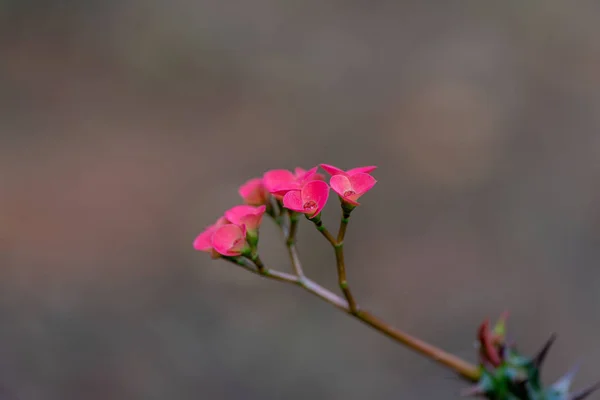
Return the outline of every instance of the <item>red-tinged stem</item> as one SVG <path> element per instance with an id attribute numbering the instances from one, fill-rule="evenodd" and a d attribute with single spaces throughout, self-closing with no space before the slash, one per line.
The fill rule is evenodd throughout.
<path id="1" fill-rule="evenodd" d="M 353 312 L 350 308 L 347 301 L 339 296 L 306 277 L 300 277 L 270 269 L 264 266 L 261 273 L 258 269 L 252 267 L 248 261 L 244 259 L 239 259 L 235 260 L 229 260 L 242 266 L 251 272 L 266 278 L 288 283 L 298 286 L 327 302 L 394 340 L 427 357 L 435 361 L 448 367 L 467 379 L 476 382 L 480 376 L 480 372 L 478 368 L 464 360 L 430 344 L 393 327 L 376 316 L 365 310 L 360 310 Z M 257 260 L 262 266 L 262 263 L 258 257 Z"/>
<path id="2" fill-rule="evenodd" d="M 478 367 L 456 356 L 400 330 L 395 329 L 382 320 L 370 313 L 366 311 L 359 310 L 355 316 L 361 321 L 396 341 L 401 343 L 413 350 L 435 361 L 452 369 L 460 375 L 469 380 L 475 382 L 479 380 L 481 373 Z"/>

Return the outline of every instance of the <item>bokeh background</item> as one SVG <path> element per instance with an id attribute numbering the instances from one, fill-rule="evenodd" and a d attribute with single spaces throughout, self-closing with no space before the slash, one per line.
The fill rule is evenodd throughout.
<path id="1" fill-rule="evenodd" d="M 238 203 L 237 186 L 271 168 L 310 167 L 324 161 L 345 168 L 376 163 L 378 184 L 354 215 L 346 242 L 350 281 L 359 302 L 395 325 L 475 362 L 474 334 L 480 320 L 511 310 L 510 332 L 526 352 L 535 352 L 552 331 L 560 334 L 544 374 L 549 382 L 580 361 L 577 387 L 598 379 L 600 324 L 600 3 L 592 1 L 345 1 L 119 0 L 1 0 L 0 5 L 0 380 L 4 390 L 25 399 L 456 399 L 463 384 L 451 372 L 407 350 L 301 290 L 259 278 L 191 249 L 192 238 L 226 209 Z M 305 268 L 312 277 L 335 290 L 334 256 L 309 224 L 302 223 L 299 240 Z M 267 224 L 261 250 L 269 265 L 289 269 L 279 235 Z M 326 210 L 325 222 L 337 224 L 338 212 L 335 200 Z"/>

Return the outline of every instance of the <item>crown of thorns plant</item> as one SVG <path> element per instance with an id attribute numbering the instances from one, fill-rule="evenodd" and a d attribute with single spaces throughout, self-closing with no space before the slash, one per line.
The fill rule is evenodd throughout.
<path id="1" fill-rule="evenodd" d="M 193 245 L 196 250 L 208 253 L 214 259 L 222 259 L 260 276 L 300 287 L 324 300 L 403 345 L 449 368 L 472 384 L 462 392 L 467 396 L 475 396 L 497 400 L 582 400 L 600 387 L 600 382 L 573 394 L 570 389 L 577 368 L 572 369 L 552 385 L 543 385 L 540 377 L 542 365 L 556 336 L 552 335 L 537 354 L 531 357 L 521 354 L 513 343 L 506 341 L 506 312 L 492 328 L 488 320 L 482 323 L 477 332 L 478 364 L 474 365 L 407 333 L 395 328 L 359 306 L 352 293 L 346 277 L 346 269 L 344 257 L 344 241 L 351 214 L 361 204 L 357 201 L 375 186 L 377 181 L 371 174 L 377 167 L 371 166 L 354 168 L 346 171 L 331 165 L 321 164 L 321 168 L 330 175 L 329 184 L 316 166 L 308 171 L 298 167 L 293 171 L 281 169 L 267 171 L 262 177 L 250 179 L 237 190 L 244 203 L 228 210 L 195 238 Z M 332 247 L 335 254 L 338 282 L 343 298 L 326 289 L 305 275 L 296 246 L 296 231 L 302 214 L 311 222 Z M 259 255 L 259 230 L 265 214 L 272 219 L 282 232 L 289 255 L 293 273 L 279 271 L 265 265 Z M 328 200 L 331 189 L 337 194 L 341 207 L 340 225 L 336 235 L 332 234 L 324 225 L 320 215 Z"/>

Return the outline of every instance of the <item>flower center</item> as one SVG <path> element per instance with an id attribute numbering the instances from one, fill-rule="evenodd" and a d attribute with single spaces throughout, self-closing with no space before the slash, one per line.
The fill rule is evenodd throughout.
<path id="1" fill-rule="evenodd" d="M 357 193 L 356 192 L 352 190 L 348 190 L 346 191 L 345 191 L 343 195 L 344 197 L 348 197 L 353 195 Z"/>
<path id="2" fill-rule="evenodd" d="M 304 209 L 307 210 L 312 210 L 316 208 L 317 207 L 317 203 L 314 201 L 310 200 L 306 202 L 305 202 L 303 206 Z"/>

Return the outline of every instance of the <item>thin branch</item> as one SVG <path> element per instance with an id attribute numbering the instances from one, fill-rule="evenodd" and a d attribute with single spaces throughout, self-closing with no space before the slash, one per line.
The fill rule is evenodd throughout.
<path id="1" fill-rule="evenodd" d="M 264 267 L 262 274 L 256 269 L 249 267 L 247 261 L 242 261 L 238 260 L 228 260 L 242 266 L 251 272 L 266 278 L 288 283 L 299 286 L 339 309 L 356 318 L 376 330 L 381 332 L 392 339 L 405 345 L 414 351 L 427 357 L 452 369 L 464 377 L 475 382 L 479 379 L 480 373 L 479 369 L 475 366 L 443 350 L 425 342 L 404 332 L 394 328 L 382 320 L 367 311 L 361 310 L 357 312 L 353 312 L 350 308 L 347 301 L 311 280 L 305 277 L 299 278 L 295 276 Z"/>
<path id="2" fill-rule="evenodd" d="M 337 239 L 337 243 L 343 243 L 345 236 L 348 224 L 349 223 L 350 213 L 346 211 L 342 208 L 342 217 L 340 221 L 340 225 L 339 227 Z"/>
<path id="3" fill-rule="evenodd" d="M 242 257 L 237 257 L 235 258 L 224 258 L 225 260 L 233 263 L 242 267 L 250 272 L 264 277 L 282 282 L 290 283 L 295 284 L 299 283 L 299 278 L 291 274 L 274 270 L 264 267 L 259 257 L 255 260 L 253 265 L 250 260 Z M 256 265 L 257 261 L 262 267 L 262 270 Z"/>
<path id="4" fill-rule="evenodd" d="M 295 244 L 296 244 L 296 236 L 298 224 L 298 214 L 292 211 L 289 211 L 289 221 L 290 219 L 289 231 L 286 235 L 284 230 L 284 234 L 286 237 L 286 245 L 291 261 L 293 269 L 297 277 L 303 277 L 304 273 L 302 267 L 297 251 Z"/>
<path id="5" fill-rule="evenodd" d="M 284 221 L 285 215 L 284 210 L 280 201 L 276 199 L 272 196 L 270 196 L 269 199 L 269 203 L 272 210 L 273 210 L 271 215 L 273 218 L 276 224 L 282 228 L 282 230 L 285 225 Z"/>
<path id="6" fill-rule="evenodd" d="M 289 216 L 290 225 L 289 226 L 289 231 L 286 238 L 286 244 L 289 246 L 294 244 L 296 240 L 297 229 L 298 225 L 298 215 L 297 213 L 290 210 L 288 210 Z"/>
<path id="7" fill-rule="evenodd" d="M 379 331 L 398 342 L 402 343 L 411 349 L 431 359 L 452 369 L 459 374 L 470 381 L 477 382 L 480 377 L 480 369 L 476 366 L 456 356 L 400 330 L 395 329 L 382 320 L 367 311 L 360 310 L 355 316 L 364 323 Z"/>
<path id="8" fill-rule="evenodd" d="M 480 376 L 480 370 L 474 365 L 462 359 L 393 327 L 369 312 L 364 310 L 359 310 L 347 284 L 343 248 L 343 243 L 349 219 L 349 213 L 344 208 L 336 240 L 324 226 L 319 215 L 310 220 L 316 225 L 317 229 L 335 249 L 339 285 L 346 299 L 339 296 L 306 277 L 303 272 L 295 244 L 295 238 L 297 227 L 297 214 L 290 213 L 289 224 L 285 222 L 285 214 L 279 202 L 273 201 L 272 207 L 279 210 L 278 216 L 273 213 L 275 221 L 281 229 L 285 238 L 295 275 L 270 269 L 265 266 L 257 255 L 252 255 L 252 261 L 242 257 L 225 257 L 226 260 L 234 263 L 253 273 L 266 278 L 298 286 L 336 307 L 396 341 L 429 358 L 450 368 L 465 378 L 477 382 Z"/>
<path id="9" fill-rule="evenodd" d="M 329 303 L 333 305 L 339 309 L 345 312 L 349 312 L 348 302 L 334 293 L 326 289 L 315 282 L 307 278 L 303 278 L 296 283 L 304 289 Z"/>
<path id="10" fill-rule="evenodd" d="M 227 257 L 226 257 L 222 259 L 231 262 L 253 273 L 260 275 L 260 273 L 257 269 L 255 265 L 251 263 L 248 259 L 240 257 L 233 258 Z"/>
<path id="11" fill-rule="evenodd" d="M 338 277 L 338 282 L 340 289 L 348 302 L 350 310 L 353 314 L 356 314 L 358 310 L 357 304 L 351 292 L 349 285 L 347 281 L 343 246 L 346 229 L 349 220 L 350 214 L 344 210 L 343 211 L 336 243 L 333 245 L 335 252 Z"/>
<path id="12" fill-rule="evenodd" d="M 283 282 L 291 283 L 295 284 L 299 283 L 299 278 L 296 276 L 287 273 L 274 270 L 267 269 L 262 275 L 263 275 L 271 279 L 277 280 Z"/>
<path id="13" fill-rule="evenodd" d="M 305 276 L 303 270 L 301 262 L 295 244 L 293 244 L 288 246 L 288 250 L 292 265 L 293 269 L 295 273 L 299 278 L 303 278 Z"/>
<path id="14" fill-rule="evenodd" d="M 336 246 L 336 240 L 333 236 L 326 228 L 323 224 L 321 218 L 320 220 L 320 215 L 316 215 L 318 216 L 314 216 L 311 220 L 315 225 L 317 229 L 328 241 L 332 246 Z"/>
<path id="15" fill-rule="evenodd" d="M 350 310 L 354 313 L 358 312 L 358 307 L 349 287 L 346 276 L 345 263 L 344 259 L 343 244 L 335 245 L 335 250 L 336 262 L 338 277 L 338 283 L 341 290 L 349 304 Z"/>

